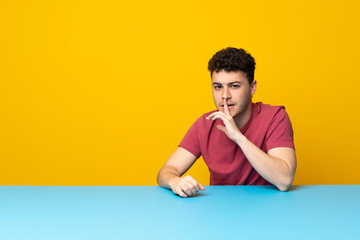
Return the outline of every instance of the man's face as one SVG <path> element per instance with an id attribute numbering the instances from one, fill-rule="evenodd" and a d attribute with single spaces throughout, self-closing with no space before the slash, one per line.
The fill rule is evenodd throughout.
<path id="1" fill-rule="evenodd" d="M 231 72 L 227 72 L 223 70 L 221 72 L 212 72 L 212 89 L 214 101 L 216 106 L 219 111 L 224 111 L 224 101 L 226 101 L 231 115 L 234 118 L 239 117 L 241 118 L 246 111 L 251 103 L 252 96 L 256 90 L 256 80 L 250 85 L 247 78 L 245 73 L 241 71 Z"/>

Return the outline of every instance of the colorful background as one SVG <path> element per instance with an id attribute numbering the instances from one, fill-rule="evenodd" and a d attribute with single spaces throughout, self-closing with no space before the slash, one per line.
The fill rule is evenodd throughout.
<path id="1" fill-rule="evenodd" d="M 0 185 L 156 185 L 156 176 L 159 169 L 175 149 L 189 127 L 202 114 L 214 109 L 207 63 L 215 52 L 228 46 L 244 48 L 255 57 L 257 64 L 255 75 L 259 85 L 254 100 L 277 105 L 285 105 L 293 124 L 298 164 L 294 184 L 360 184 L 360 155 L 357 147 L 360 134 L 359 120 L 360 54 L 360 1 L 354 1 L 159 1 L 36 1 L 2 0 L 0 7 Z M 205 185 L 209 184 L 209 172 L 200 158 L 189 173 Z"/>

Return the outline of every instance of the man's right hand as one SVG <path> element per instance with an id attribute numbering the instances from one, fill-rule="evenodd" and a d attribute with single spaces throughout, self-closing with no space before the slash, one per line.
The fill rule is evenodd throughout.
<path id="1" fill-rule="evenodd" d="M 186 176 L 181 178 L 179 177 L 174 178 L 169 185 L 174 193 L 180 195 L 178 196 L 185 197 L 183 198 L 189 197 L 195 194 L 200 190 L 204 191 L 206 189 L 192 177 L 189 175 Z"/>
<path id="2" fill-rule="evenodd" d="M 188 175 L 184 177 L 180 177 L 196 162 L 197 158 L 196 156 L 187 150 L 179 146 L 169 158 L 164 165 L 160 170 L 157 177 L 157 181 L 161 187 L 173 190 L 172 191 L 176 194 L 182 197 L 187 197 L 191 196 L 195 194 L 200 190 L 204 191 L 205 189 L 202 185 L 198 183 L 195 179 Z"/>

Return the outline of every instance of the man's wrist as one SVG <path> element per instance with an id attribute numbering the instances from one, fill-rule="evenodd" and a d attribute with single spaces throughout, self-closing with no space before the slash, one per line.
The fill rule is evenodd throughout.
<path id="1" fill-rule="evenodd" d="M 241 146 L 247 139 L 243 134 L 239 134 L 235 140 L 235 141 L 237 144 L 237 145 Z"/>
<path id="2" fill-rule="evenodd" d="M 176 186 L 176 182 L 177 182 L 179 177 L 178 176 L 174 176 L 170 178 L 168 182 L 169 187 L 170 187 L 172 190 L 175 184 Z"/>

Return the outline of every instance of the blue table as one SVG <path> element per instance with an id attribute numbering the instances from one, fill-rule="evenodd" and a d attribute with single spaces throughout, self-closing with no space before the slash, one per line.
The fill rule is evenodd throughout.
<path id="1" fill-rule="evenodd" d="M 61 239 L 65 240 L 120 239 L 253 239 L 299 239 L 303 240 L 314 239 L 360 239 L 360 185 L 323 185 L 321 186 L 293 186 L 289 192 L 280 192 L 272 186 L 208 186 L 206 190 L 195 197 L 183 198 L 176 196 L 169 190 L 156 186 L 6 186 L 0 187 L 0 240 L 52 240 Z"/>

